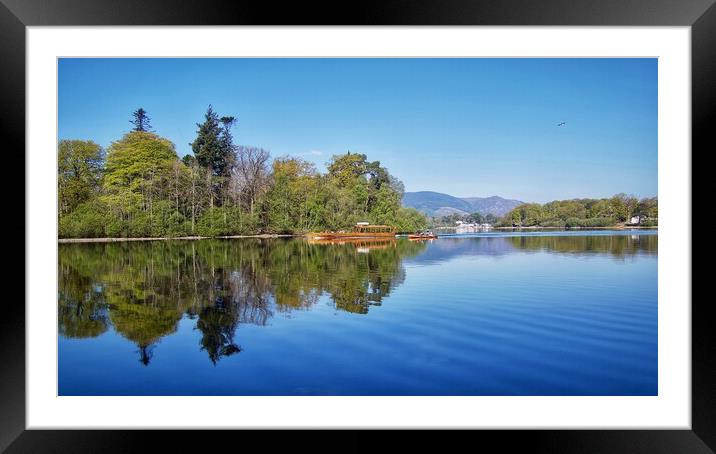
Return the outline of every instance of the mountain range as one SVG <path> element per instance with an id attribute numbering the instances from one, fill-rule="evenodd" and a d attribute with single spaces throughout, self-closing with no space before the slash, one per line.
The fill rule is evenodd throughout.
<path id="1" fill-rule="evenodd" d="M 460 198 L 442 193 L 430 191 L 419 191 L 417 192 L 405 192 L 402 203 L 406 207 L 412 207 L 424 213 L 429 216 L 444 216 L 452 214 L 465 215 L 478 212 L 484 215 L 491 214 L 498 216 L 502 216 L 515 207 L 523 203 L 522 201 L 502 198 L 498 196 L 484 197 L 472 197 Z"/>

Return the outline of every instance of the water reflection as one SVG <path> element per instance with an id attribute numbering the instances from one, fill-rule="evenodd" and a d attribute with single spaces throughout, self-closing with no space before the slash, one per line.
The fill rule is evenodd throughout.
<path id="1" fill-rule="evenodd" d="M 109 327 L 109 315 L 101 287 L 94 284 L 93 279 L 89 276 L 81 274 L 76 268 L 65 263 L 61 259 L 59 270 L 60 301 L 58 314 L 59 324 L 59 334 L 68 338 L 78 338 L 95 337 L 105 332 Z"/>
<path id="2" fill-rule="evenodd" d="M 242 324 L 265 325 L 276 315 L 311 308 L 325 295 L 335 310 L 367 315 L 373 306 L 379 306 L 406 278 L 404 261 L 446 261 L 459 255 L 499 256 L 517 251 L 580 254 L 609 254 L 617 259 L 636 254 L 657 254 L 657 235 L 599 235 L 594 236 L 513 236 L 477 238 L 442 238 L 431 243 L 396 240 L 372 242 L 308 242 L 304 240 L 218 240 L 89 244 L 66 244 L 59 247 L 59 334 L 66 338 L 92 338 L 105 333 L 110 327 L 137 346 L 138 361 L 145 365 L 151 365 L 155 345 L 164 337 L 175 332 L 183 316 L 196 320 L 194 329 L 202 333 L 198 346 L 214 364 L 226 357 L 240 353 L 242 348 L 235 338 L 237 330 Z"/>
<path id="3" fill-rule="evenodd" d="M 653 234 L 639 235 L 631 234 L 629 235 L 601 235 L 579 236 L 517 236 L 508 238 L 511 244 L 515 249 L 531 251 L 546 251 L 562 253 L 573 253 L 585 255 L 593 253 L 607 253 L 616 258 L 622 258 L 636 254 L 656 255 L 658 247 L 658 236 Z"/>
<path id="4" fill-rule="evenodd" d="M 565 234 L 561 231 L 559 235 L 546 235 L 542 233 L 523 234 L 513 234 L 509 233 L 488 235 L 480 237 L 442 237 L 431 245 L 424 253 L 412 261 L 436 263 L 461 256 L 468 255 L 499 257 L 519 251 L 526 252 L 539 252 L 560 253 L 584 256 L 599 254 L 605 254 L 615 260 L 622 260 L 634 255 L 658 255 L 658 235 L 651 231 L 645 231 L 638 234 L 595 233 L 586 235 Z"/>
<path id="5" fill-rule="evenodd" d="M 302 240 L 208 240 L 194 242 L 168 242 L 85 244 L 61 245 L 59 273 L 59 335 L 71 338 L 95 337 L 105 332 L 111 323 L 115 331 L 136 344 L 140 361 L 146 365 L 151 362 L 153 347 L 159 339 L 176 331 L 179 320 L 185 315 L 196 320 L 196 329 L 201 332 L 200 348 L 205 351 L 213 363 L 242 350 L 233 337 L 239 324 L 265 325 L 275 313 L 310 308 L 326 293 L 337 310 L 365 315 L 406 278 L 400 258 L 418 255 L 425 245 L 395 241 L 379 244 L 311 244 Z"/>

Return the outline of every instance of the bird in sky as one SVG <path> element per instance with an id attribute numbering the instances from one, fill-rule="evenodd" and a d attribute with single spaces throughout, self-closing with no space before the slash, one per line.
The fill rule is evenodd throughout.
<path id="1" fill-rule="evenodd" d="M 556 125 L 558 126 L 562 126 L 566 125 L 566 122 L 561 122 Z"/>

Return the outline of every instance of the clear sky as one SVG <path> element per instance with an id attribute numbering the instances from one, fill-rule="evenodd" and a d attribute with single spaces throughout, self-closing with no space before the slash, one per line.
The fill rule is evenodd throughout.
<path id="1" fill-rule="evenodd" d="M 313 161 L 321 171 L 331 155 L 348 151 L 365 153 L 370 160 L 378 160 L 405 184 L 406 191 L 432 190 L 460 197 L 500 195 L 504 197 L 537 202 L 579 197 L 604 197 L 623 192 L 641 197 L 657 195 L 657 59 L 353 59 L 61 59 L 59 63 L 59 139 L 91 139 L 105 147 L 131 129 L 131 112 L 142 106 L 149 114 L 154 131 L 175 143 L 179 156 L 190 153 L 197 127 L 210 103 L 219 115 L 234 115 L 239 121 L 234 133 L 237 144 L 260 146 L 271 151 L 272 156 L 295 155 Z"/>

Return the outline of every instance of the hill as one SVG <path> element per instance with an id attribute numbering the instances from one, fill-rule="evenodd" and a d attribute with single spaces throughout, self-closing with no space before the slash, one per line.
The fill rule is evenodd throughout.
<path id="1" fill-rule="evenodd" d="M 405 192 L 403 199 L 403 206 L 414 208 L 430 216 L 443 216 L 455 213 L 458 214 L 467 214 L 478 212 L 484 215 L 488 214 L 492 214 L 496 216 L 502 216 L 515 207 L 523 203 L 522 201 L 507 199 L 498 196 L 484 197 L 474 197 L 460 198 L 452 196 L 448 194 L 430 191 L 419 191 L 417 192 Z"/>
<path id="2" fill-rule="evenodd" d="M 514 208 L 524 203 L 524 202 L 517 200 L 507 199 L 497 196 L 493 196 L 484 198 L 474 197 L 461 199 L 470 203 L 473 208 L 473 212 L 478 212 L 484 215 L 488 214 L 492 214 L 496 216 L 502 216 Z"/>

